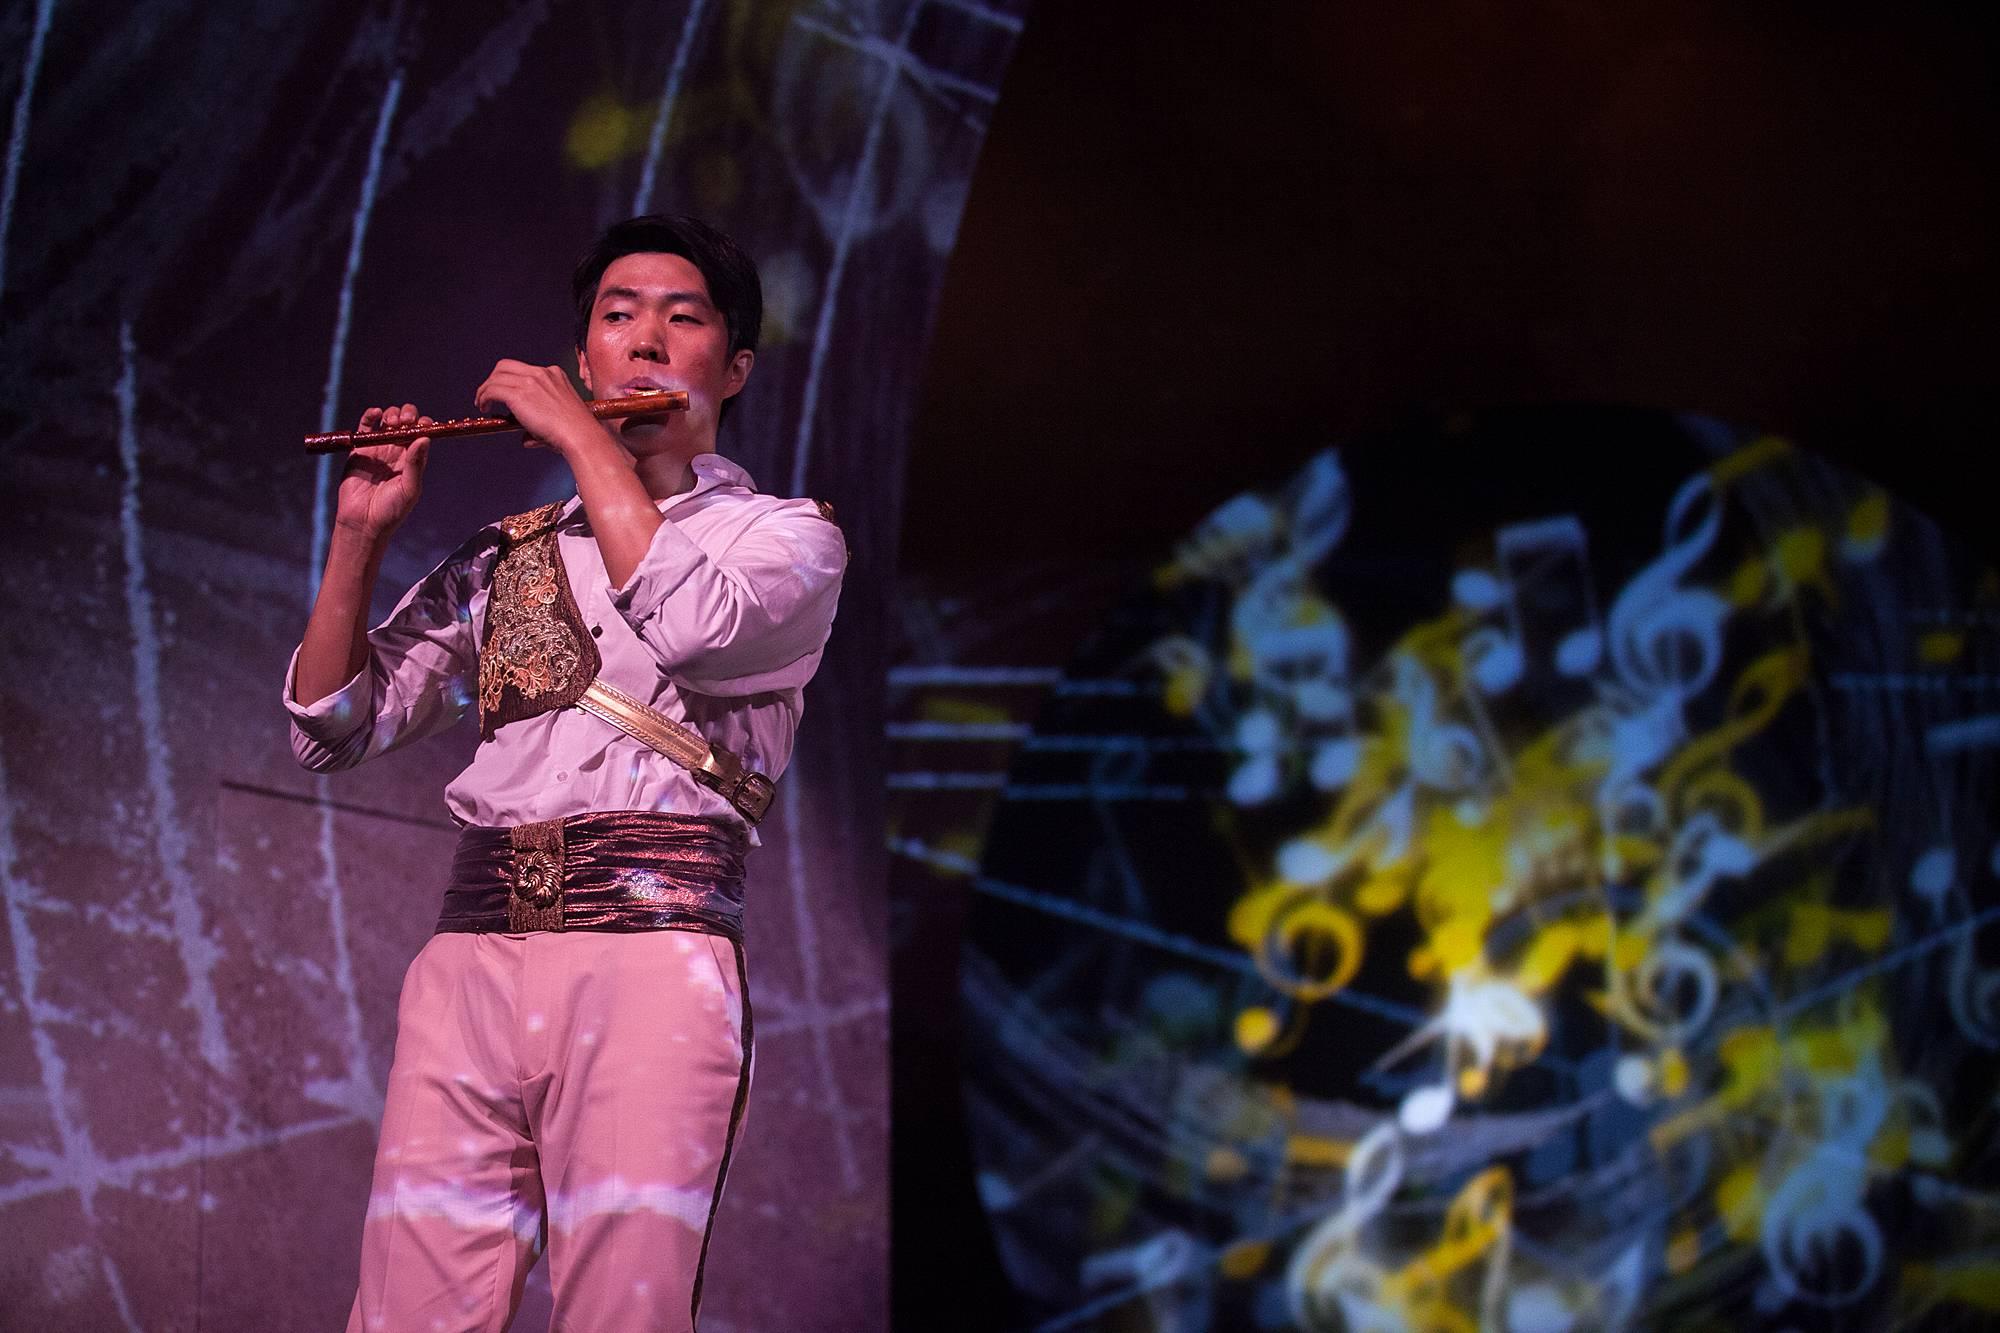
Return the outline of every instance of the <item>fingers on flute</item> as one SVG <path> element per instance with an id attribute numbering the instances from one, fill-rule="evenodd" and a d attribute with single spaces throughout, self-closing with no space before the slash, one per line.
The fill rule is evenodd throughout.
<path id="1" fill-rule="evenodd" d="M 356 433 L 373 433 L 395 429 L 415 419 L 415 408 L 411 405 L 406 404 L 399 408 L 393 405 L 386 407 L 370 407 L 364 410 L 357 426 Z"/>
<path id="2" fill-rule="evenodd" d="M 384 475 L 383 466 L 395 466 L 407 451 L 421 445 L 423 452 L 410 455 L 416 467 L 421 468 L 431 439 L 427 436 L 408 441 L 391 441 L 373 445 L 358 444 L 349 452 L 350 460 L 363 465 L 369 471 Z M 420 413 L 414 404 L 407 403 L 400 406 L 372 407 L 365 409 L 356 428 L 356 435 L 365 435 L 417 425 L 434 425 L 433 419 Z"/>
<path id="3" fill-rule="evenodd" d="M 395 430 L 415 424 L 431 424 L 431 418 L 421 415 L 413 404 L 405 404 L 401 406 L 372 407 L 365 409 L 356 428 L 356 434 L 367 434 Z"/>
<path id="4" fill-rule="evenodd" d="M 406 429 L 428 418 L 422 418 L 414 404 L 405 403 L 399 408 L 391 408 L 385 413 L 384 422 L 385 429 Z M 415 440 L 408 440 L 405 444 L 414 444 Z"/>

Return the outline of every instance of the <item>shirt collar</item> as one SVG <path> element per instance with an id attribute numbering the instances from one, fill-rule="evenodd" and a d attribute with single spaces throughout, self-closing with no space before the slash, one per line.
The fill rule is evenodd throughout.
<path id="1" fill-rule="evenodd" d="M 717 453 L 702 453 L 690 459 L 690 468 L 695 475 L 695 485 L 689 490 L 655 502 L 661 512 L 722 486 L 735 486 L 752 491 L 756 490 L 755 482 L 741 466 Z M 559 523 L 585 524 L 580 497 L 573 495 L 566 503 L 558 518 Z"/>
<path id="2" fill-rule="evenodd" d="M 682 499 L 702 493 L 719 485 L 733 485 L 755 491 L 756 484 L 749 474 L 739 465 L 717 453 L 703 453 L 690 460 L 690 467 L 697 475 L 697 483 L 693 490 L 672 499 Z"/>

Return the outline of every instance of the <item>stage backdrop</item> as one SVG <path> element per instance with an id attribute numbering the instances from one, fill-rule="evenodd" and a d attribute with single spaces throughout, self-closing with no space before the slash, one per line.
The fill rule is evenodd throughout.
<path id="1" fill-rule="evenodd" d="M 2000 729 L 2000 579 L 1988 561 L 1877 485 L 1782 438 L 1649 410 L 1498 410 L 1357 440 L 1303 459 L 1290 478 L 1224 501 L 1119 601 L 1102 596 L 1063 672 L 1021 670 L 1049 645 L 1025 618 L 993 645 L 954 629 L 954 617 L 1008 623 L 1025 591 L 908 619 L 913 664 L 897 670 L 896 845 L 904 871 L 972 889 L 962 969 L 966 1100 L 978 1194 L 1016 1301 L 1007 1328 L 1366 1330 L 1989 1327 L 1996 1306 L 1994 1102 L 2000 1070 L 2000 838 L 1994 764 Z"/>
<path id="2" fill-rule="evenodd" d="M 1021 3 L 652 3 L 112 5 L 39 0 L 0 15 L 8 141 L 0 215 L 0 461 L 9 516 L 0 539 L 0 879 L 6 913 L 0 979 L 0 1325 L 19 1329 L 336 1327 L 349 1301 L 401 970 L 429 933 L 453 839 L 439 791 L 470 749 L 465 733 L 323 781 L 291 765 L 277 693 L 327 536 L 329 471 L 300 455 L 299 434 L 349 422 L 369 403 L 412 400 L 437 416 L 459 415 L 496 358 L 570 363 L 567 273 L 580 246 L 607 221 L 653 208 L 701 212 L 736 233 L 763 264 L 768 305 L 765 348 L 722 444 L 767 490 L 833 501 L 854 554 L 832 647 L 811 690 L 803 739 L 752 867 L 748 924 L 759 1051 L 748 1128 L 718 1223 L 705 1302 L 705 1329 L 872 1329 L 886 1322 L 886 1034 L 880 801 L 882 585 L 894 552 L 908 403 L 976 154 L 1019 28 Z M 563 481 L 548 459 L 489 442 L 439 445 L 424 500 L 383 572 L 378 611 L 477 524 L 553 497 Z"/>

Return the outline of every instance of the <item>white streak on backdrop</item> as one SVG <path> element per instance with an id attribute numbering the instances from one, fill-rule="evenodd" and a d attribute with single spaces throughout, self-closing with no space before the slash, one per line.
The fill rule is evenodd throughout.
<path id="1" fill-rule="evenodd" d="M 379 1125 L 383 1096 L 372 1078 L 353 972 L 330 781 L 322 774 L 313 782 L 318 799 L 320 880 L 318 888 L 327 905 L 336 985 L 341 995 L 347 1068 L 342 1078 L 314 1080 L 306 1090 L 313 1099 Z M 377 193 L 386 145 L 405 77 L 399 68 L 391 76 L 380 107 L 356 210 L 339 300 L 320 415 L 320 432 L 333 431 L 342 383 L 346 346 L 351 326 L 353 291 L 358 279 L 368 225 Z M 311 583 L 308 610 L 316 594 L 329 538 L 329 491 L 333 465 L 342 456 L 324 455 L 319 460 L 314 507 L 314 533 L 308 573 Z"/>
<path id="2" fill-rule="evenodd" d="M 922 4 L 910 5 L 893 51 L 881 59 L 881 86 L 872 109 L 859 157 L 835 223 L 825 202 L 812 193 L 795 158 L 789 158 L 800 185 L 814 203 L 823 227 L 828 227 L 834 242 L 834 254 L 825 282 L 812 341 L 811 360 L 803 395 L 788 494 L 805 495 L 822 377 L 834 341 L 833 322 L 846 265 L 853 246 L 885 218 L 881 212 L 866 209 L 868 193 L 874 187 L 881 141 L 899 90 L 901 68 Z"/>
<path id="3" fill-rule="evenodd" d="M 136 417 L 136 363 L 130 321 L 120 324 L 121 375 L 116 387 L 119 422 L 119 449 L 123 472 L 120 519 L 125 575 L 124 588 L 132 650 L 135 702 L 150 797 L 154 849 L 164 884 L 175 940 L 188 981 L 182 1004 L 195 1014 L 201 1055 L 213 1071 L 229 1073 L 234 1062 L 224 1035 L 211 975 L 219 953 L 203 930 L 198 890 L 189 868 L 186 830 L 175 797 L 172 760 L 166 739 L 161 692 L 160 645 L 148 578 L 139 500 L 140 473 Z"/>
<path id="4" fill-rule="evenodd" d="M 645 159 L 631 211 L 636 215 L 648 212 L 654 189 L 661 155 L 671 115 L 678 98 L 691 52 L 708 6 L 708 0 L 693 0 L 680 32 L 667 78 L 650 131 Z"/>
<path id="5" fill-rule="evenodd" d="M 31 106 L 54 9 L 54 0 L 39 0 L 36 9 L 34 25 L 23 69 L 21 85 L 15 102 L 5 162 L 4 184 L 0 184 L 0 294 L 5 292 L 7 239 L 11 224 L 29 124 Z"/>
<path id="6" fill-rule="evenodd" d="M 99 1161 L 87 1127 L 71 1115 L 66 1066 L 48 1029 L 56 1014 L 39 994 L 40 961 L 37 940 L 29 920 L 28 907 L 39 895 L 18 877 L 12 802 L 8 788 L 4 756 L 0 754 L 0 892 L 4 899 L 22 1005 L 27 1017 L 40 1080 L 60 1148 L 60 1159 L 38 1161 L 20 1145 L 13 1145 L 9 1152 L 23 1166 L 42 1166 L 44 1174 L 33 1183 L 46 1183 L 50 1189 L 75 1188 L 85 1220 L 95 1231 L 97 1224 L 95 1205 Z M 108 1254 L 99 1253 L 101 1269 L 127 1328 L 136 1329 L 120 1274 Z M 0 1192 L 0 1207 L 8 1200 Z"/>
<path id="7" fill-rule="evenodd" d="M 368 222 L 375 201 L 389 129 L 403 85 L 403 73 L 399 68 L 391 77 L 380 108 L 354 218 L 339 299 L 318 428 L 320 434 L 334 430 L 351 320 L 353 288 L 360 269 Z M 316 596 L 328 542 L 330 518 L 329 504 L 337 455 L 322 455 L 318 462 L 314 502 L 312 543 L 308 563 L 308 606 Z"/>

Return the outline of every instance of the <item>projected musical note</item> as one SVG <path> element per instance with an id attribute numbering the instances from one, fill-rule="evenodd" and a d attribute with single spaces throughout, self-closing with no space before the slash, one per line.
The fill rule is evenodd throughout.
<path id="1" fill-rule="evenodd" d="M 1871 491 L 1788 448 L 1763 439 L 1702 465 L 1665 496 L 1663 533 L 1599 524 L 1587 507 L 1456 539 L 1460 550 L 1490 540 L 1491 565 L 1464 567 L 1393 625 L 1346 580 L 1378 555 L 1367 547 L 1307 570 L 1293 535 L 1306 494 L 1323 496 L 1326 531 L 1346 531 L 1348 495 L 1301 480 L 1250 505 L 1233 501 L 1131 622 L 1143 639 L 1114 660 L 1160 662 L 1156 698 L 1195 645 L 1208 663 L 1199 712 L 1171 711 L 1212 736 L 1258 804 L 1144 821 L 1103 805 L 1088 818 L 1118 835 L 1119 858 L 1098 853 L 1070 891 L 1138 904 L 1174 930 L 1096 926 L 1062 965 L 1020 967 L 1021 989 L 986 1010 L 1007 1032 L 1028 1009 L 1123 1054 L 1139 1048 L 1115 996 L 1151 950 L 1210 958 L 1233 997 L 1217 1051 L 1176 1051 L 1189 1086 L 1249 1088 L 1286 1107 L 1282 1133 L 1263 1119 L 1235 1120 L 1188 1189 L 1182 1120 L 1160 1129 L 1157 1172 L 1122 1178 L 1115 1204 L 1138 1219 L 1107 1248 L 1127 1248 L 1206 1208 L 1217 1277 L 1184 1274 L 1173 1305 L 1148 1305 L 1151 1329 L 1179 1317 L 1270 1327 L 1278 1287 L 1293 1329 L 1645 1326 L 1706 1308 L 1754 1327 L 1828 1310 L 1959 1314 L 1976 1282 L 1957 1265 L 1977 1193 L 1939 1176 L 1965 1153 L 1977 1091 L 1964 1078 L 2000 1040 L 2000 969 L 1990 965 L 1988 892 L 1997 756 L 1981 746 L 1924 746 L 1939 724 L 1982 715 L 1995 649 L 1953 619 L 1950 642 L 1911 643 L 1887 588 L 1934 587 L 1893 548 L 1841 559 L 1839 528 Z M 1912 661 L 1893 689 L 1822 688 Z M 1053 845 L 1045 817 L 1014 835 L 1024 863 Z M 1899 509 L 1867 522 L 1921 545 L 1923 524 Z M 1232 967 L 1199 944 L 1202 921 L 1237 951 Z M 1343 1160 L 1346 1189 L 1336 1204 L 1321 1197 Z M 1140 846 L 1154 867 L 1112 877 Z M 1967 581 L 1999 608 L 2000 578 Z M 1080 1186 L 1066 1215 L 1092 1213 Z M 1918 1220 L 1891 1227 L 1887 1202 Z"/>
<path id="2" fill-rule="evenodd" d="M 1485 695 L 1500 695 L 1520 681 L 1526 667 L 1516 592 L 1506 581 L 1480 570 L 1461 571 L 1452 585 L 1455 598 L 1467 610 L 1483 616 L 1500 613 L 1506 623 L 1502 626 L 1483 626 L 1469 632 L 1461 642 L 1460 652 L 1466 663 L 1469 676 Z"/>
<path id="3" fill-rule="evenodd" d="M 1394 1123 L 1383 1122 L 1356 1143 L 1348 1159 L 1343 1199 L 1337 1210 L 1317 1224 L 1296 1247 L 1286 1275 L 1286 1291 L 1294 1319 L 1300 1328 L 1337 1327 L 1344 1319 L 1351 1327 L 1389 1330 L 1403 1326 L 1381 1299 L 1389 1274 L 1357 1249 L 1360 1230 L 1386 1207 L 1402 1179 L 1404 1168 L 1402 1143 Z"/>
<path id="4" fill-rule="evenodd" d="M 1611 607 L 1609 633 L 1612 660 L 1620 682 L 1645 702 L 1664 697 L 1680 701 L 1705 688 L 1721 665 L 1721 628 L 1731 611 L 1726 599 L 1704 589 L 1682 586 L 1682 580 L 1713 545 L 1720 530 L 1721 510 L 1708 476 L 1698 475 L 1684 484 L 1669 508 L 1666 551 L 1625 586 Z"/>
<path id="5" fill-rule="evenodd" d="M 1603 654 L 1604 637 L 1591 584 L 1586 537 L 1581 522 L 1572 514 L 1540 521 L 1510 525 L 1499 530 L 1495 538 L 1497 573 L 1474 569 L 1459 572 L 1452 589 L 1459 605 L 1482 617 L 1500 616 L 1502 624 L 1474 629 L 1461 645 L 1473 680 L 1486 695 L 1498 695 L 1518 685 L 1534 664 L 1542 664 L 1565 677 L 1584 678 L 1596 671 Z"/>
<path id="6" fill-rule="evenodd" d="M 1583 677 L 1595 672 L 1603 653 L 1603 631 L 1599 621 L 1589 566 L 1587 538 L 1581 521 L 1572 514 L 1537 522 L 1509 525 L 1496 535 L 1497 557 L 1513 612 L 1513 624 L 1528 660 L 1550 662 L 1563 677 Z"/>

